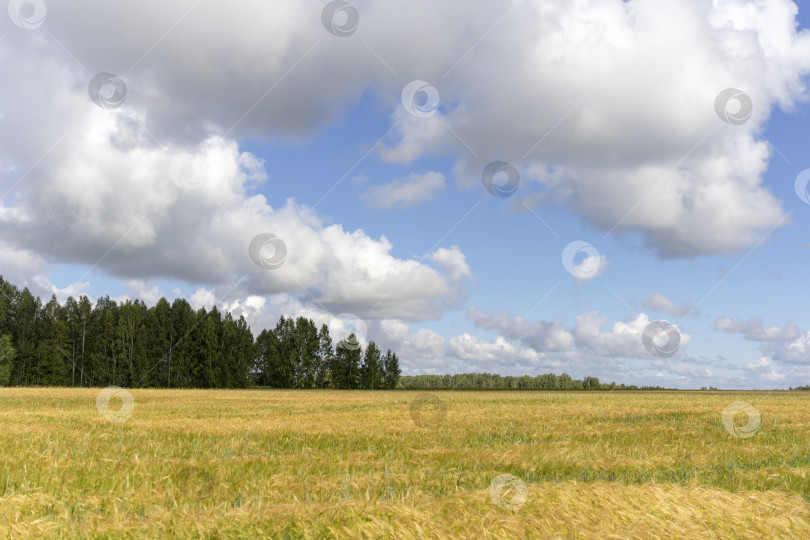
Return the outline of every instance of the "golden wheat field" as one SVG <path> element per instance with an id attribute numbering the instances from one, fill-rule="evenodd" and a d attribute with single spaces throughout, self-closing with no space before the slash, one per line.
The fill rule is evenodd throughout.
<path id="1" fill-rule="evenodd" d="M 5 537 L 162 538 L 626 538 L 810 537 L 808 461 L 810 457 L 810 399 L 803 393 L 657 392 L 447 392 L 134 390 L 101 392 L 97 389 L 1 389 L 0 394 L 0 458 L 2 499 L 0 521 Z M 744 401 L 752 414 L 729 414 L 727 406 Z"/>

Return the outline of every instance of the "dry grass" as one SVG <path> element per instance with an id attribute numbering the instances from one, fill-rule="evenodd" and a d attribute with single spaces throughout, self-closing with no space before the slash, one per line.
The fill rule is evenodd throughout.
<path id="1" fill-rule="evenodd" d="M 411 404 L 425 394 L 413 392 L 167 391 L 134 389 L 135 411 L 125 423 L 108 422 L 96 409 L 97 390 L 43 389 L 0 389 L 0 528 L 8 537 L 106 537 L 299 538 L 346 537 L 373 538 L 491 538 L 810 537 L 809 400 L 804 394 L 733 393 L 580 393 L 478 392 L 438 393 L 447 414 L 435 416 L 426 404 L 421 427 L 412 420 Z M 754 438 L 733 438 L 720 421 L 724 407 L 742 399 L 758 409 L 763 421 Z M 509 473 L 521 479 L 527 487 L 525 504 L 512 511 L 500 507 L 490 498 L 489 485 L 496 476 Z M 515 493 L 503 491 L 507 503 Z"/>

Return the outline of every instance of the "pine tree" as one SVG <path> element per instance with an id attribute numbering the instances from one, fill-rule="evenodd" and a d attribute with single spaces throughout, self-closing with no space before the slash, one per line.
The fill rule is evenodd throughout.
<path id="1" fill-rule="evenodd" d="M 168 360 L 170 387 L 189 387 L 194 385 L 191 376 L 191 366 L 193 355 L 192 342 L 194 338 L 193 331 L 196 321 L 196 316 L 188 302 L 183 299 L 175 299 L 171 307 L 171 328 L 173 343 Z"/>
<path id="2" fill-rule="evenodd" d="M 338 388 L 351 389 L 356 389 L 361 387 L 361 378 L 360 363 L 362 355 L 362 349 L 356 336 L 353 332 L 349 337 L 337 344 L 336 353 L 335 365 L 339 375 L 335 378 L 338 382 Z"/>
<path id="3" fill-rule="evenodd" d="M 197 360 L 196 386 L 213 388 L 215 384 L 215 371 L 223 352 L 220 346 L 222 329 L 222 323 L 220 313 L 214 306 L 210 313 L 206 313 L 204 308 L 198 312 L 198 316 L 202 322 L 199 325 L 201 332 L 201 353 Z"/>
<path id="4" fill-rule="evenodd" d="M 363 356 L 362 371 L 362 388 L 374 390 L 382 389 L 384 385 L 384 380 L 383 366 L 381 362 L 381 351 L 374 341 L 370 341 Z"/>
<path id="5" fill-rule="evenodd" d="M 86 378 L 86 370 L 89 369 L 89 353 L 88 332 L 91 322 L 92 312 L 93 308 L 87 296 L 81 296 L 76 308 L 77 325 L 80 325 L 81 344 L 79 362 L 79 385 L 84 387 Z"/>
<path id="6" fill-rule="evenodd" d="M 10 336 L 6 335 L 2 335 L 0 338 L 0 386 L 6 386 L 11 382 L 12 366 L 16 353 L 12 345 Z"/>
<path id="7" fill-rule="evenodd" d="M 297 353 L 295 343 L 295 327 L 294 320 L 290 317 L 286 318 L 282 316 L 276 326 L 274 332 L 278 341 L 277 355 L 278 359 L 275 363 L 275 371 L 273 375 L 271 385 L 278 388 L 293 388 L 296 380 L 297 358 Z"/>
<path id="8" fill-rule="evenodd" d="M 389 349 L 383 359 L 383 377 L 384 387 L 387 389 L 394 389 L 397 387 L 401 373 L 399 365 L 399 360 L 396 354 Z"/>
<path id="9" fill-rule="evenodd" d="M 231 362 L 228 364 L 231 377 L 231 383 L 233 388 L 243 388 L 249 386 L 250 382 L 250 374 L 254 364 L 254 339 L 250 328 L 244 316 L 240 316 L 238 319 L 232 322 L 229 326 L 232 330 L 232 335 L 235 342 L 226 341 L 226 346 L 234 355 Z M 232 316 L 228 313 L 226 318 L 230 321 Z"/>
<path id="10" fill-rule="evenodd" d="M 36 384 L 34 378 L 35 372 L 34 368 L 36 344 L 37 340 L 36 331 L 36 323 L 41 306 L 41 302 L 31 294 L 26 287 L 15 297 L 12 309 L 12 319 L 16 331 L 14 336 L 15 340 L 14 347 L 17 352 L 12 369 L 12 384 L 23 385 Z"/>
<path id="11" fill-rule="evenodd" d="M 274 380 L 274 374 L 277 368 L 276 365 L 278 361 L 278 341 L 274 332 L 265 329 L 260 333 L 256 339 L 255 351 L 255 359 L 256 383 L 260 386 L 273 386 Z"/>
<path id="12" fill-rule="evenodd" d="M 49 346 L 48 370 L 49 384 L 53 386 L 62 386 L 67 384 L 70 365 L 70 357 L 69 353 L 71 345 L 69 326 L 67 320 L 66 309 L 61 306 L 54 295 L 45 308 L 45 315 L 49 323 L 49 334 L 48 338 Z"/>
<path id="13" fill-rule="evenodd" d="M 319 344 L 318 357 L 318 365 L 316 377 L 316 386 L 319 388 L 327 388 L 333 385 L 332 369 L 335 363 L 335 354 L 328 326 L 323 324 L 318 335 Z"/>
<path id="14" fill-rule="evenodd" d="M 295 324 L 296 372 L 295 388 L 311 388 L 315 387 L 315 379 L 317 370 L 319 343 L 318 334 L 314 322 L 303 317 L 298 317 Z"/>
<path id="15" fill-rule="evenodd" d="M 171 387 L 171 374 L 170 370 L 173 341 L 171 306 L 165 298 L 160 298 L 154 307 L 148 310 L 145 333 L 147 337 L 144 349 L 144 363 L 140 374 L 137 379 L 137 386 L 158 387 Z"/>

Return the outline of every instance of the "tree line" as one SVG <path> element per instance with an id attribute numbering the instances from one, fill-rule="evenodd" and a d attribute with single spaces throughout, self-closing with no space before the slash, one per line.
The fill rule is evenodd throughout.
<path id="1" fill-rule="evenodd" d="M 244 388 L 258 385 L 280 388 L 355 388 L 388 389 L 397 387 L 400 373 L 398 356 L 389 350 L 385 353 L 371 340 L 364 350 L 354 334 L 334 345 L 325 324 L 318 330 L 312 320 L 301 317 L 295 319 L 282 317 L 274 329 L 262 331 L 255 339 L 244 317 L 236 318 L 215 308 L 194 310 L 185 299 L 175 299 L 171 304 L 163 297 L 152 307 L 137 299 L 118 303 L 106 296 L 93 303 L 84 295 L 77 300 L 70 296 L 62 305 L 54 296 L 45 304 L 26 288 L 20 289 L 0 277 L 0 385 L 105 386 L 173 388 Z"/>
<path id="2" fill-rule="evenodd" d="M 311 319 L 282 316 L 274 328 L 261 331 L 255 338 L 244 317 L 235 318 L 228 312 L 222 313 L 216 308 L 194 310 L 185 299 L 176 299 L 172 302 L 162 298 L 151 308 L 138 299 L 117 302 L 105 296 L 92 303 L 87 296 L 70 297 L 61 305 L 53 295 L 45 304 L 26 288 L 20 289 L 0 277 L 0 386 L 107 386 L 167 388 L 244 388 L 256 386 L 279 388 L 410 389 L 662 390 L 666 388 L 600 382 L 596 377 L 573 378 L 566 373 L 516 376 L 482 373 L 401 376 L 398 355 L 389 349 L 385 353 L 371 340 L 364 349 L 354 334 L 334 344 L 327 324 L 318 328 Z"/>
<path id="3" fill-rule="evenodd" d="M 533 376 L 529 375 L 519 376 L 502 376 L 497 374 L 483 373 L 464 373 L 451 375 L 426 375 L 404 376 L 400 377 L 400 387 L 407 389 L 520 389 L 543 390 L 668 390 L 659 386 L 642 386 L 619 384 L 614 382 L 608 383 L 601 383 L 597 377 L 585 377 L 581 379 L 574 379 L 566 373 L 558 375 L 550 373 Z"/>

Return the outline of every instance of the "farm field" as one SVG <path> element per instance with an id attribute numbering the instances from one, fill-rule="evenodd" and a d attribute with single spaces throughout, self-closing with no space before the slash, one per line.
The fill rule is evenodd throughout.
<path id="1" fill-rule="evenodd" d="M 810 537 L 810 436 L 810 395 L 803 393 L 729 392 L 451 392 L 130 390 L 128 394 L 100 394 L 100 389 L 16 389 L 0 388 L 0 529 L 4 537 L 177 538 L 489 538 Z M 748 402 L 760 416 L 758 425 L 745 414 L 722 414 L 734 402 Z"/>

